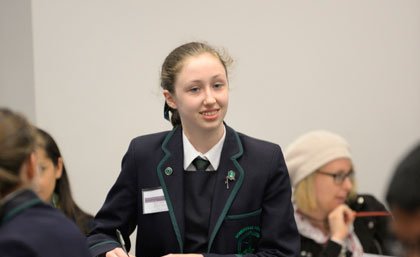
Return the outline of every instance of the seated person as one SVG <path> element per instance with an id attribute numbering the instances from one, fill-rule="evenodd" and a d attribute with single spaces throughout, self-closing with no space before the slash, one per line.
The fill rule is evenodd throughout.
<path id="1" fill-rule="evenodd" d="M 37 131 L 40 141 L 37 148 L 37 152 L 38 162 L 40 170 L 40 174 L 37 180 L 37 193 L 41 199 L 59 209 L 69 218 L 74 221 L 84 234 L 88 234 L 93 226 L 93 216 L 83 211 L 74 201 L 71 193 L 70 184 L 62 156 L 57 144 L 51 136 L 45 131 L 38 128 Z"/>
<path id="2" fill-rule="evenodd" d="M 44 203 L 32 190 L 33 183 L 37 176 L 37 161 L 35 152 L 36 144 L 36 134 L 34 128 L 21 116 L 7 109 L 0 108 L 0 255 L 4 257 L 31 256 L 54 257 L 90 257 L 85 238 L 75 224 L 64 216 L 61 212 Z"/>
<path id="3" fill-rule="evenodd" d="M 388 239 L 388 217 L 370 217 L 356 218 L 356 212 L 363 211 L 386 211 L 385 207 L 372 196 L 368 195 L 357 195 L 355 189 L 354 168 L 349 146 L 345 139 L 338 135 L 327 131 L 313 131 L 301 136 L 288 146 L 285 152 L 285 159 L 288 167 L 293 189 L 293 200 L 295 207 L 295 218 L 301 238 L 301 251 L 300 256 L 326 256 L 330 257 L 339 256 L 361 256 L 365 253 L 385 254 L 389 252 L 385 246 Z"/>
<path id="4" fill-rule="evenodd" d="M 390 181 L 386 195 L 387 202 L 393 215 L 392 229 L 401 245 L 394 254 L 397 256 L 414 257 L 420 257 L 420 192 L 419 188 L 420 184 L 420 144 L 410 151 L 404 159 L 400 161 Z"/>

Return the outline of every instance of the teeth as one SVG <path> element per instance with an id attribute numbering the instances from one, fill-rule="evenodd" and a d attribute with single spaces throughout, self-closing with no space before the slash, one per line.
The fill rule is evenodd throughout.
<path id="1" fill-rule="evenodd" d="M 202 114 L 205 116 L 211 116 L 216 114 L 217 112 L 218 111 L 214 111 L 210 112 L 203 112 Z"/>

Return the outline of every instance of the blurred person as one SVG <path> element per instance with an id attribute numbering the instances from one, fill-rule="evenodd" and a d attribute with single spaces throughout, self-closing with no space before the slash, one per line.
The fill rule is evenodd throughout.
<path id="1" fill-rule="evenodd" d="M 70 184 L 63 158 L 57 144 L 50 134 L 38 127 L 36 130 L 40 138 L 37 150 L 37 154 L 40 174 L 37 180 L 37 184 L 36 191 L 41 199 L 62 211 L 67 217 L 74 221 L 84 234 L 88 234 L 92 228 L 93 216 L 85 212 L 77 205 L 72 196 Z"/>
<path id="2" fill-rule="evenodd" d="M 39 198 L 32 189 L 38 174 L 35 150 L 36 146 L 36 134 L 35 130 L 24 117 L 4 108 L 0 108 L 0 256 L 5 257 L 33 257 L 37 256 L 48 257 L 86 257 L 90 256 L 85 238 L 75 224 L 64 216 L 61 212 L 46 204 Z"/>
<path id="3" fill-rule="evenodd" d="M 338 256 L 361 256 L 365 253 L 380 254 L 386 254 L 390 251 L 385 247 L 388 237 L 388 217 L 370 217 L 356 218 L 356 212 L 369 211 L 379 211 L 384 214 L 388 214 L 383 204 L 370 195 L 357 195 L 355 187 L 355 170 L 349 145 L 344 138 L 334 133 L 323 130 L 309 132 L 299 137 L 286 148 L 285 158 L 289 171 L 293 188 L 293 202 L 295 206 L 295 218 L 301 238 L 301 249 L 300 256 L 314 257 L 321 256 L 333 257 Z"/>
<path id="4" fill-rule="evenodd" d="M 412 257 L 420 257 L 420 171 L 420 144 L 418 144 L 401 160 L 396 168 L 388 186 L 386 194 L 386 200 L 393 215 L 393 221 L 391 227 L 401 246 L 397 248 L 395 254 L 399 256 Z"/>

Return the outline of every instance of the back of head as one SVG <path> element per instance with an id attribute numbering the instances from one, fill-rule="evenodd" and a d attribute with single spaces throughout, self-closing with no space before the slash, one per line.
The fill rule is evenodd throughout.
<path id="1" fill-rule="evenodd" d="M 3 196 L 11 191 L 19 185 L 20 180 L 19 176 L 21 168 L 25 161 L 35 149 L 35 136 L 34 129 L 24 117 L 11 111 L 11 110 L 4 108 L 0 108 L 0 195 Z"/>
<path id="2" fill-rule="evenodd" d="M 409 152 L 399 163 L 390 181 L 386 195 L 387 202 L 391 209 L 396 208 L 409 212 L 415 212 L 420 210 L 420 192 L 419 188 L 420 182 L 420 144 L 419 144 Z"/>
<path id="3" fill-rule="evenodd" d="M 313 173 L 318 169 L 330 162 L 336 159 L 343 158 L 347 158 L 351 159 L 350 146 L 344 138 L 337 134 L 324 130 L 315 130 L 307 133 L 299 137 L 286 148 L 285 153 L 285 159 L 289 172 L 292 184 L 293 188 L 294 187 L 305 178 Z"/>

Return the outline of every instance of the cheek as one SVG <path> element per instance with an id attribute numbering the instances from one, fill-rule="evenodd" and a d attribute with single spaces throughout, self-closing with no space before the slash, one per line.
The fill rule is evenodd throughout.
<path id="1" fill-rule="evenodd" d="M 334 193 L 335 188 L 331 185 L 325 181 L 321 181 L 317 181 L 315 182 L 315 186 L 316 198 L 319 205 L 320 206 L 322 206 L 325 210 L 325 208 L 329 209 L 330 207 L 329 205 L 331 204 Z"/>
<path id="2" fill-rule="evenodd" d="M 41 192 L 42 191 L 46 191 L 48 192 L 52 190 L 55 186 L 56 180 L 54 171 L 50 170 L 49 171 L 45 171 L 44 174 L 42 174 L 39 180 L 39 184 Z"/>
<path id="3" fill-rule="evenodd" d="M 225 93 L 221 93 L 218 97 L 218 102 L 224 106 L 228 106 L 229 98 L 229 94 L 224 92 Z"/>

